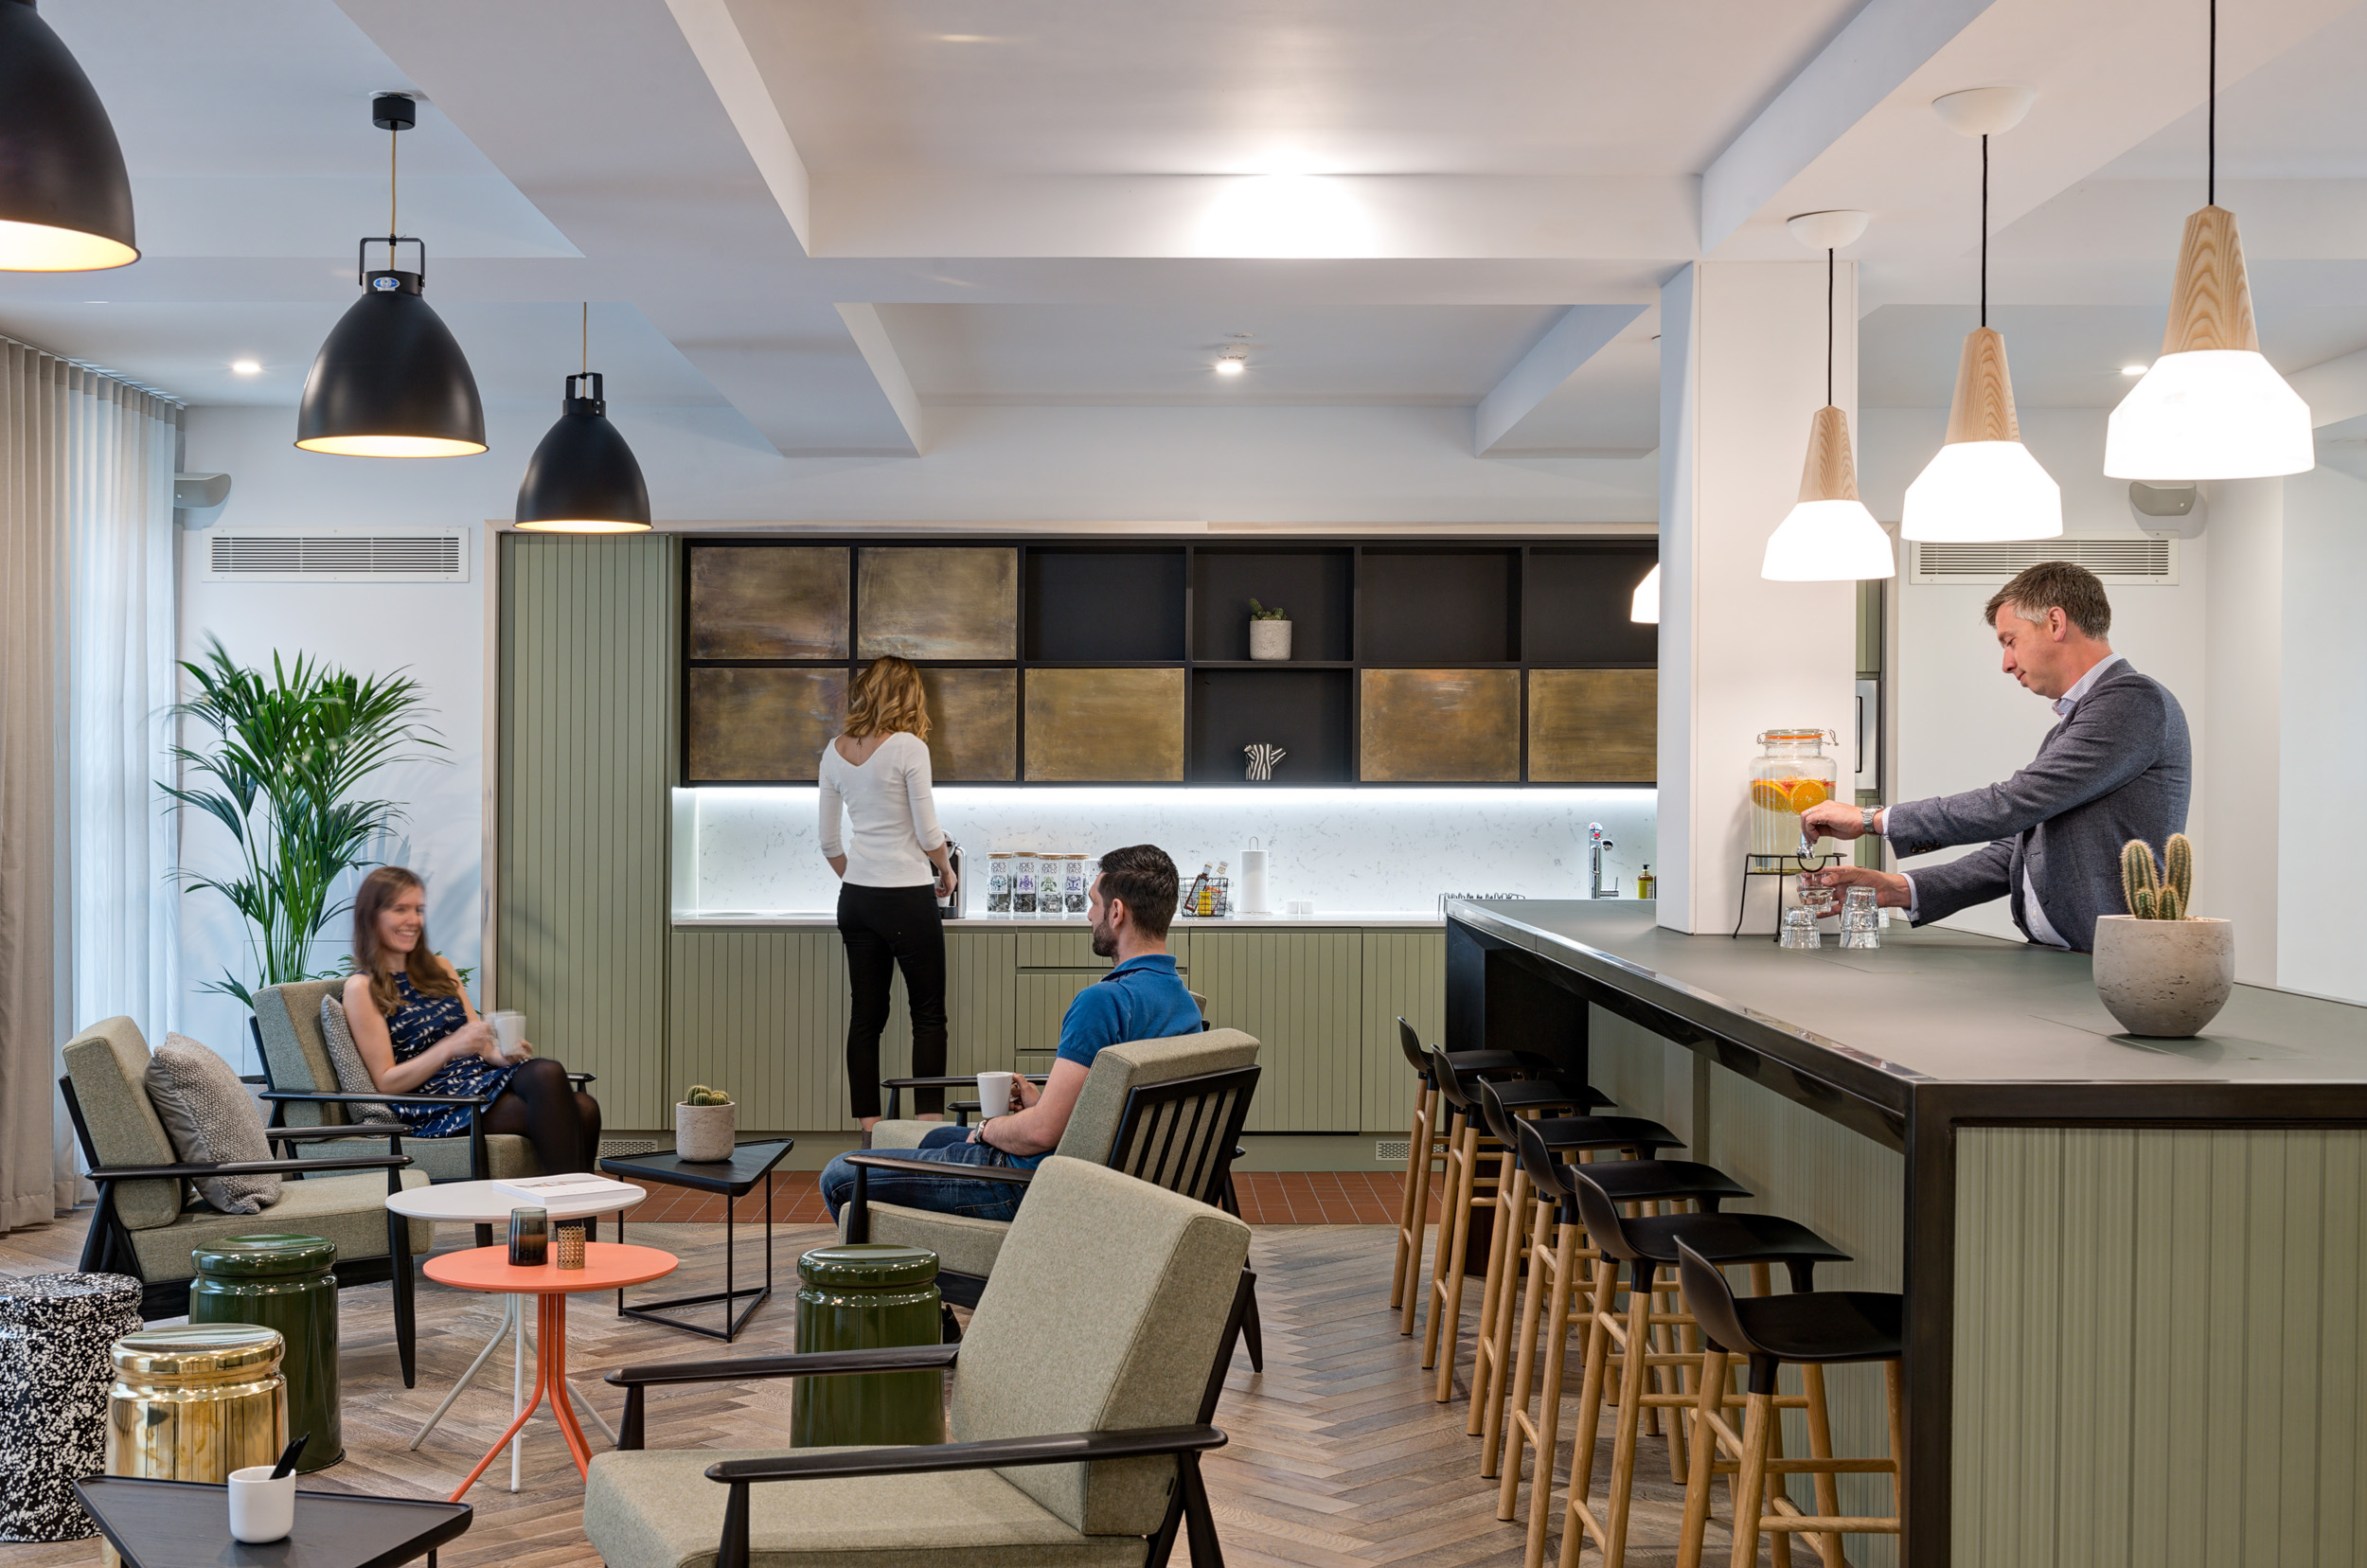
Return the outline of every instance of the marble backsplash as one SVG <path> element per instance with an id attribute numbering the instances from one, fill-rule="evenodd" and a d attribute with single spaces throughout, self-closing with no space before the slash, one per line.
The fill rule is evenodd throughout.
<path id="1" fill-rule="evenodd" d="M 1650 788 L 1488 790 L 1447 788 L 1245 790 L 1239 787 L 1166 789 L 944 786 L 935 793 L 940 821 L 979 870 L 988 851 L 1096 852 L 1130 843 L 1152 842 L 1167 849 L 1188 880 L 1205 863 L 1229 862 L 1237 874 L 1253 838 L 1269 852 L 1270 902 L 1278 912 L 1290 898 L 1314 900 L 1316 913 L 1429 911 L 1442 892 L 1559 898 L 1587 896 L 1587 825 L 1600 821 L 1614 846 L 1606 857 L 1622 897 L 1634 897 L 1636 873 L 1655 858 L 1656 792 Z M 811 788 L 674 790 L 674 906 L 678 916 L 824 911 L 834 907 L 837 883 L 817 847 L 816 792 Z"/>

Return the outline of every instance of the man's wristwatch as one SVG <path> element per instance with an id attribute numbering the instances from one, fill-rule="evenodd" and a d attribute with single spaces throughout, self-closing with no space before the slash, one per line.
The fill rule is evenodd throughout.
<path id="1" fill-rule="evenodd" d="M 1861 808 L 1861 832 L 1865 834 L 1874 834 L 1878 836 L 1878 819 L 1883 808 Z"/>

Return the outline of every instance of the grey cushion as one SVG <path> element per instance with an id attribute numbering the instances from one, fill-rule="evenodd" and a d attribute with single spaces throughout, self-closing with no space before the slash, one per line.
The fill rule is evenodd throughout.
<path id="1" fill-rule="evenodd" d="M 333 1092 L 339 1087 L 321 1027 L 320 1004 L 323 998 L 342 994 L 343 980 L 324 979 L 264 987 L 255 994 L 254 1005 L 267 1074 L 274 1089 L 284 1092 Z M 299 1127 L 340 1124 L 347 1119 L 341 1107 L 293 1103 L 286 1108 L 285 1124 Z"/>
<path id="2" fill-rule="evenodd" d="M 274 1158 L 258 1105 L 228 1062 L 202 1043 L 170 1032 L 147 1064 L 145 1078 L 148 1095 L 182 1162 L 196 1165 L 268 1161 Z M 225 1214 L 254 1216 L 278 1201 L 281 1182 L 275 1174 L 195 1178 L 193 1184 L 205 1203 Z"/>
<path id="3" fill-rule="evenodd" d="M 149 1098 L 145 1079 L 151 1053 L 132 1019 L 118 1016 L 89 1025 L 61 1050 L 98 1166 L 104 1167 L 158 1167 L 179 1163 L 173 1145 Z M 183 1209 L 184 1182 L 160 1179 L 118 1184 L 114 1190 L 117 1216 L 132 1230 L 168 1224 Z"/>
<path id="4" fill-rule="evenodd" d="M 1090 1538 L 1067 1525 L 994 1470 L 786 1482 L 751 1487 L 751 1568 L 818 1568 L 824 1564 L 856 1563 L 880 1568 L 1140 1568 L 1146 1544 L 1134 1536 Z M 710 1568 L 716 1559 L 728 1488 L 703 1475 L 711 1463 L 768 1456 L 760 1451 L 701 1450 L 599 1452 L 593 1458 L 581 1516 L 583 1531 L 609 1568 Z"/>
<path id="5" fill-rule="evenodd" d="M 871 1201 L 868 1204 L 871 1241 L 916 1246 L 937 1254 L 942 1271 L 984 1278 L 989 1275 L 1011 1224 L 1006 1221 L 935 1212 Z"/>
<path id="6" fill-rule="evenodd" d="M 337 996 L 324 996 L 319 1010 L 322 1039 L 334 1072 L 336 1089 L 350 1093 L 368 1093 L 378 1088 L 349 1029 L 345 1008 Z M 400 1125 L 400 1118 L 390 1105 L 377 1101 L 355 1101 L 344 1106 L 346 1119 L 352 1122 Z"/>
<path id="7" fill-rule="evenodd" d="M 325 1238 L 335 1245 L 340 1259 L 378 1258 L 387 1256 L 386 1178 L 383 1169 L 346 1173 L 329 1173 L 285 1182 L 279 1202 L 271 1208 L 267 1229 Z M 133 1233 L 132 1241 L 144 1279 L 153 1283 L 193 1278 L 192 1248 L 257 1231 L 255 1219 L 192 1207 L 167 1225 Z M 428 1253 L 435 1234 L 432 1221 L 408 1221 L 410 1252 L 416 1256 Z M 427 1185 L 427 1176 L 408 1167 L 400 1173 L 405 1187 Z M 374 1152 L 386 1152 L 382 1141 Z"/>
<path id="8" fill-rule="evenodd" d="M 1095 1164 L 1056 1156 L 1040 1167 L 963 1338 L 950 1398 L 952 1440 L 1191 1424 L 1196 1419 L 1249 1247 L 1250 1227 L 1233 1216 Z M 1089 1465 L 1016 1468 L 996 1471 L 1072 1527 L 1090 1535 L 1149 1535 L 1162 1523 L 1176 1468 L 1172 1458 L 1153 1457 Z"/>

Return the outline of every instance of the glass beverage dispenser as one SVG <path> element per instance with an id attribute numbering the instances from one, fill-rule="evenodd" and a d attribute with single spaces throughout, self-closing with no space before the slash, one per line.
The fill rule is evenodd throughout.
<path id="1" fill-rule="evenodd" d="M 1838 737 L 1831 730 L 1789 728 L 1765 731 L 1756 738 L 1764 750 L 1753 765 L 1750 782 L 1751 820 L 1750 853 L 1755 857 L 1788 857 L 1797 855 L 1802 835 L 1800 814 L 1835 797 L 1838 774 L 1837 758 L 1824 755 L 1824 746 L 1828 740 L 1838 748 Z"/>

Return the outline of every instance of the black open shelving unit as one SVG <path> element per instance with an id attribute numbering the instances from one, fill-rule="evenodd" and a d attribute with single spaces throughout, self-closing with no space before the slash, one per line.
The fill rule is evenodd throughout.
<path id="1" fill-rule="evenodd" d="M 1629 620 L 1629 595 L 1659 557 L 1652 536 L 1591 536 L 1577 539 L 1394 538 L 1366 543 L 1331 538 L 1095 540 L 966 535 L 860 537 L 800 535 L 686 537 L 685 549 L 846 546 L 857 552 L 917 547 L 1017 549 L 1017 658 L 1010 660 L 915 660 L 923 667 L 1015 668 L 1023 690 L 1017 716 L 1021 782 L 1046 789 L 1089 781 L 1027 781 L 1024 686 L 1029 668 L 1181 668 L 1184 678 L 1184 785 L 1245 784 L 1242 747 L 1258 739 L 1283 745 L 1290 754 L 1274 780 L 1252 788 L 1358 785 L 1379 789 L 1426 786 L 1360 780 L 1361 672 L 1370 669 L 1656 668 L 1657 628 Z M 1248 649 L 1249 599 L 1287 608 L 1294 629 L 1289 661 L 1251 661 Z M 691 660 L 688 571 L 684 571 L 681 682 L 693 667 L 723 664 L 859 669 L 867 660 Z M 1519 789 L 1529 782 L 1527 678 L 1522 674 L 1519 780 L 1493 786 Z M 703 780 L 689 776 L 686 739 L 677 763 L 684 783 L 760 785 L 792 780 Z M 861 648 L 860 605 L 849 605 L 848 649 Z"/>

